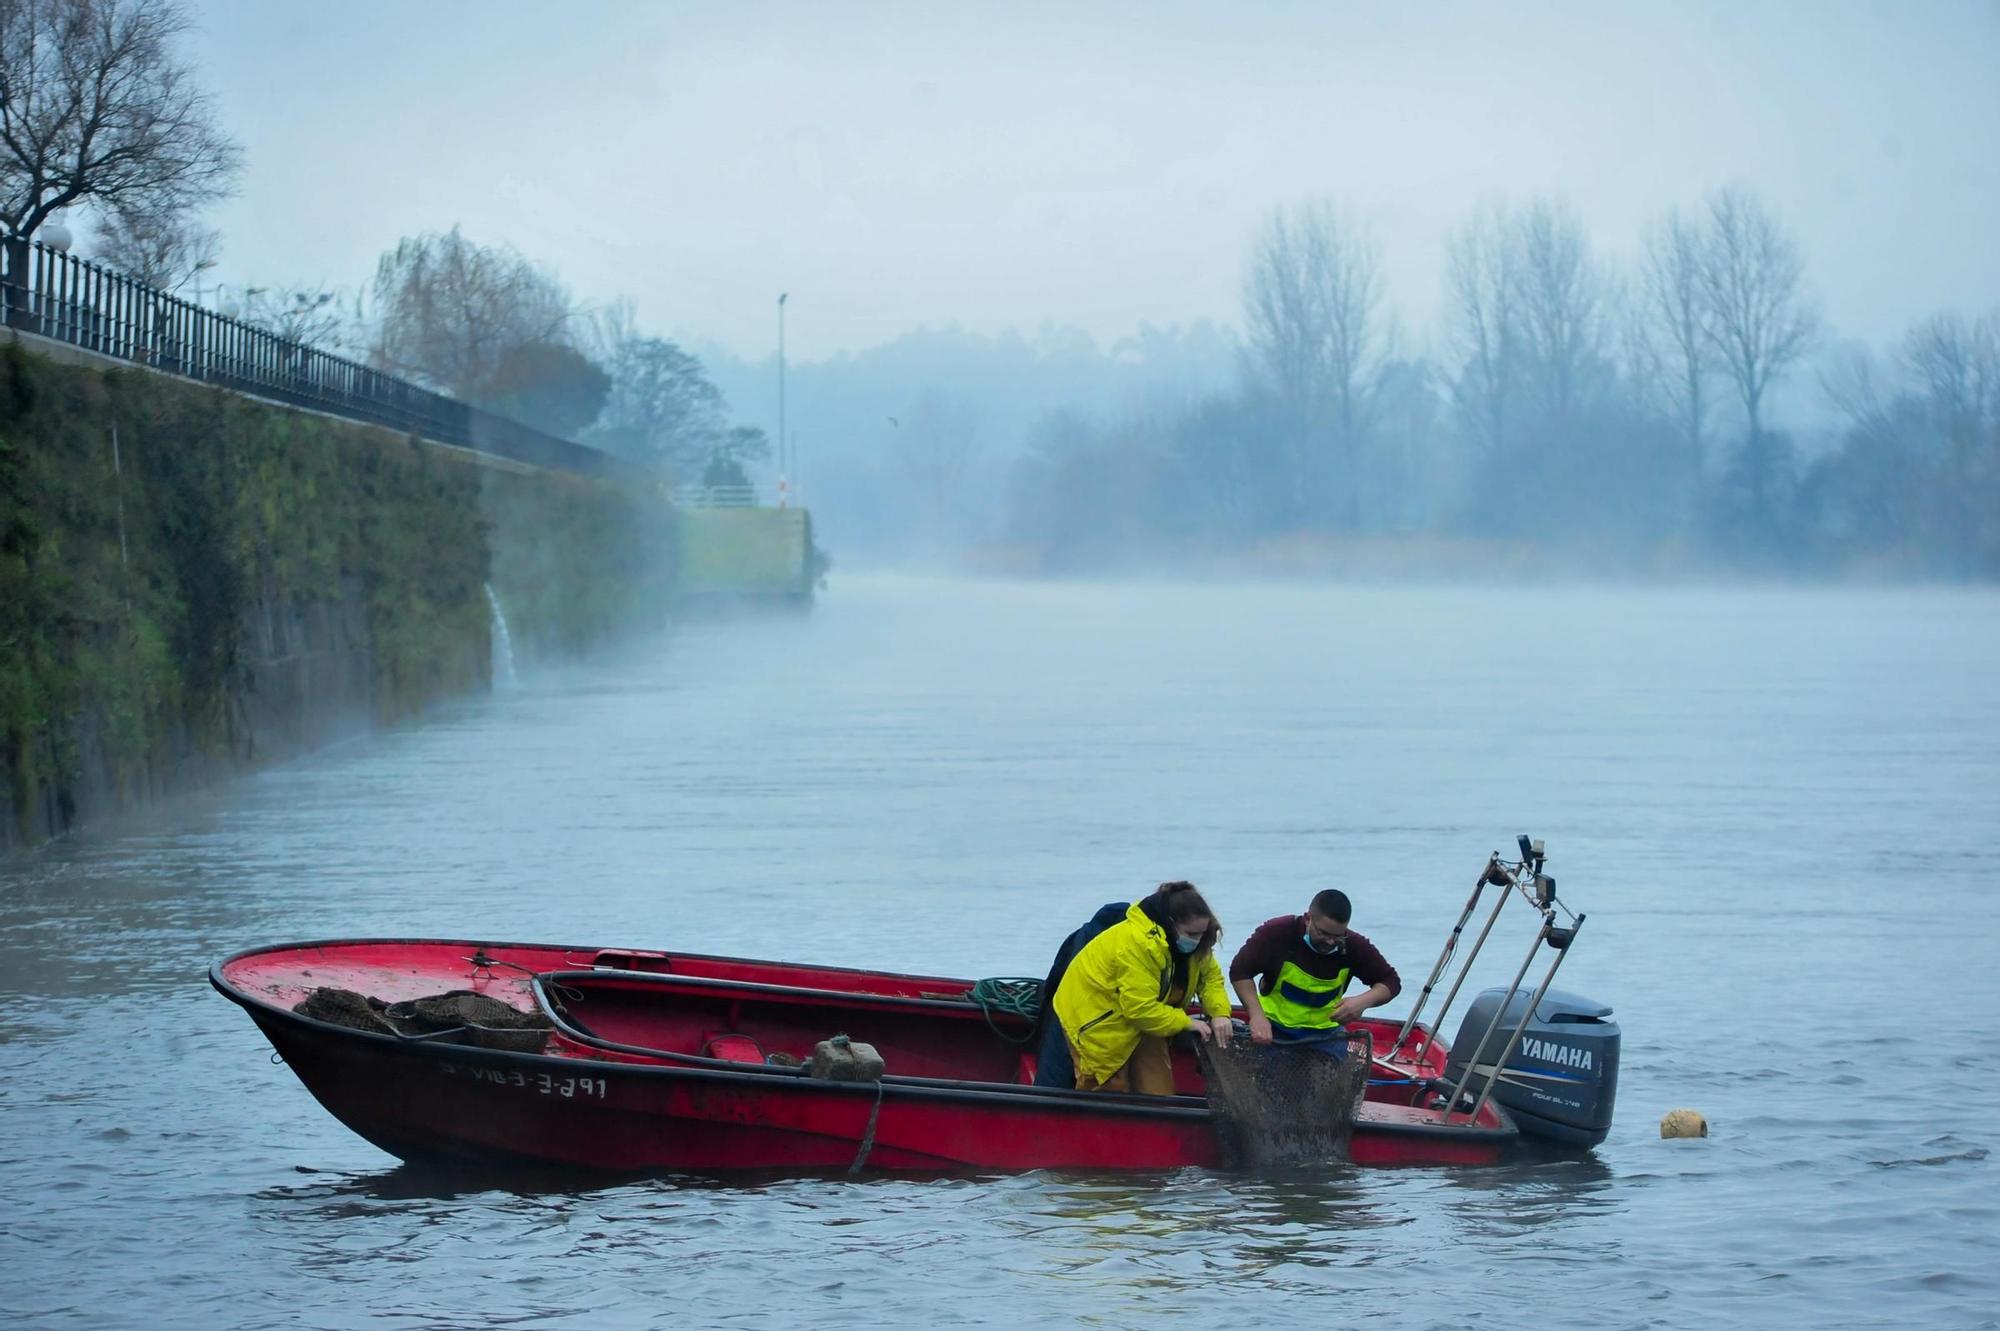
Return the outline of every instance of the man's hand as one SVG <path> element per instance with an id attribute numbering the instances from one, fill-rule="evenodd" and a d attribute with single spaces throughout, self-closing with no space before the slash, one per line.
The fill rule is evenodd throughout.
<path id="1" fill-rule="evenodd" d="M 1249 1010 L 1247 1018 L 1253 1043 L 1259 1045 L 1270 1045 L 1274 1039 L 1273 1029 L 1267 1016 L 1259 1006 Z"/>
<path id="2" fill-rule="evenodd" d="M 1347 996 L 1337 1006 L 1333 1014 L 1334 1024 L 1344 1024 L 1360 1016 L 1371 1007 L 1370 994 L 1364 993 Z"/>
<path id="3" fill-rule="evenodd" d="M 1394 992 L 1386 984 L 1376 983 L 1360 993 L 1346 997 L 1337 1006 L 1333 1014 L 1335 1024 L 1343 1024 L 1358 1017 L 1371 1008 L 1385 1004 L 1393 998 Z"/>

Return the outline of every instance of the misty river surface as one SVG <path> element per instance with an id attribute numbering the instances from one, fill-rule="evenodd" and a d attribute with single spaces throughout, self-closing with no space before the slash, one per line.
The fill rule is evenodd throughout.
<path id="1" fill-rule="evenodd" d="M 519 686 L 49 847 L 0 872 L 0 1325 L 43 1327 L 1159 1325 L 1383 1319 L 1399 1326 L 2000 1326 L 2000 1160 L 2000 596 L 1990 591 L 956 583 L 892 577 L 840 577 L 812 615 L 700 622 L 586 668 L 521 675 Z M 722 1181 L 679 1178 L 527 1188 L 403 1168 L 328 1117 L 205 976 L 211 961 L 245 946 L 296 939 L 394 934 L 636 945 L 980 976 L 1041 975 L 1061 937 L 1102 903 L 1180 876 L 1200 883 L 1226 924 L 1225 955 L 1258 923 L 1336 885 L 1405 979 L 1405 1013 L 1485 858 L 1521 830 L 1545 839 L 1564 896 L 1590 916 L 1558 985 L 1613 1004 L 1625 1038 L 1617 1126 L 1599 1150 L 1480 1168 L 1350 1169 L 1266 1178 L 1210 1172 Z M 1523 910 L 1489 948 L 1480 982 L 1503 983 L 1528 943 Z M 1660 1114 L 1687 1105 L 1709 1116 L 1708 1140 L 1660 1141 Z"/>

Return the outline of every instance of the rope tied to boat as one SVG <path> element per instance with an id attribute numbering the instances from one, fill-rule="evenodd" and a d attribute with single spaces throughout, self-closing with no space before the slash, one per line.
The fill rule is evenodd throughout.
<path id="1" fill-rule="evenodd" d="M 874 1144 L 877 1124 L 882 1101 L 884 1083 L 878 1079 L 875 1083 L 875 1094 L 866 1127 L 855 1158 L 848 1171 L 850 1177 L 858 1176 L 863 1169 Z"/>
<path id="2" fill-rule="evenodd" d="M 1037 1022 L 1042 1009 L 1042 981 L 1036 978 L 1014 977 L 980 979 L 967 991 L 966 998 L 979 1006 L 986 1023 L 993 1033 L 1009 1043 L 1025 1045 L 1037 1037 Z M 1028 1031 L 1018 1036 L 1006 1032 L 994 1019 L 995 1012 L 1008 1016 L 1023 1018 L 1029 1023 Z"/>

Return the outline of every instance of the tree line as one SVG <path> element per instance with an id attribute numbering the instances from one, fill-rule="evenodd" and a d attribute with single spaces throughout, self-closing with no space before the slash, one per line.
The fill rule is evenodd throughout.
<path id="1" fill-rule="evenodd" d="M 1013 476 L 1008 529 L 1062 567 L 1174 552 L 1236 549 L 1288 535 L 1517 537 L 1642 564 L 1669 559 L 1769 569 L 1865 565 L 1947 575 L 2000 574 L 2000 305 L 1974 317 L 1946 312 L 1921 319 L 1887 360 L 1852 350 L 1799 383 L 1828 339 L 1795 237 L 1751 190 L 1733 185 L 1654 221 L 1635 260 L 1622 265 L 1599 253 L 1576 213 L 1556 198 L 1479 205 L 1450 236 L 1443 258 L 1446 301 L 1440 329 L 1413 348 L 1387 306 L 1380 254 L 1367 223 L 1324 199 L 1273 210 L 1250 243 L 1242 294 L 1244 335 L 1237 387 L 1190 404 L 1107 422 L 1056 411 L 1039 424 Z M 1845 425 L 1813 450 L 1771 422 L 1773 394 L 1823 394 Z"/>

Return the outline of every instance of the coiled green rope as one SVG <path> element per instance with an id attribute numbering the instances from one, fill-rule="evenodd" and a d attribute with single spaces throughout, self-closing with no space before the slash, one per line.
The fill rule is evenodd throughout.
<path id="1" fill-rule="evenodd" d="M 966 998 L 980 1007 L 987 1024 L 1001 1038 L 1015 1044 L 1025 1044 L 1036 1037 L 1034 1025 L 1042 1010 L 1041 980 L 1034 978 L 1001 977 L 978 980 L 967 993 Z M 1021 1018 L 1030 1023 L 1029 1031 L 1017 1037 L 1002 1029 L 994 1020 L 995 1013 Z"/>

